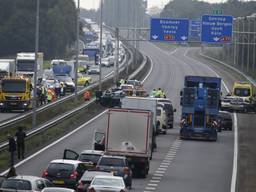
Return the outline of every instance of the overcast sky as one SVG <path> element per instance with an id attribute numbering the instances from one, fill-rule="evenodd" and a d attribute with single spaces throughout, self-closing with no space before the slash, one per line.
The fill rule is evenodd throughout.
<path id="1" fill-rule="evenodd" d="M 99 0 L 80 0 L 81 7 L 84 8 L 89 9 L 98 8 L 99 4 Z M 148 7 L 157 6 L 162 8 L 165 4 L 169 2 L 169 0 L 148 0 Z M 223 0 L 204 0 L 206 1 L 214 3 L 217 2 L 223 2 Z M 76 1 L 78 0 L 74 0 Z"/>

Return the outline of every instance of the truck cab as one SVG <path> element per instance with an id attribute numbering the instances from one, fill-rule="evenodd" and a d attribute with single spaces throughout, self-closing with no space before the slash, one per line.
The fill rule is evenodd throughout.
<path id="1" fill-rule="evenodd" d="M 2 111 L 18 110 L 22 110 L 26 111 L 28 110 L 32 107 L 31 96 L 31 92 L 32 88 L 31 86 L 31 82 L 29 78 L 17 77 L 6 77 L 2 79 L 1 84 L 0 105 L 1 112 Z"/>
<path id="2" fill-rule="evenodd" d="M 219 110 L 220 101 L 221 79 L 216 77 L 189 76 L 186 76 L 183 90 L 181 93 L 181 97 L 182 113 L 180 127 L 181 125 L 180 134 L 181 139 L 202 139 L 216 141 L 217 139 L 217 130 L 216 130 L 218 126 L 217 122 Z"/>

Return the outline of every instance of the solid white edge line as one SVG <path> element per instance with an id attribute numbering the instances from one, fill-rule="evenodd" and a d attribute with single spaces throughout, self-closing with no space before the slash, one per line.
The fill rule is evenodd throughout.
<path id="1" fill-rule="evenodd" d="M 55 145 L 68 137 L 81 129 L 85 126 L 89 124 L 101 116 L 105 113 L 106 113 L 107 110 L 104 111 L 88 121 L 77 128 L 69 133 L 65 135 L 59 139 L 45 147 L 38 151 L 32 155 L 23 160 L 13 166 L 16 168 L 30 160 L 38 155 L 44 151 Z M 8 173 L 9 169 L 7 169 L 7 170 L 1 173 L 1 175 L 4 175 Z"/>
<path id="2" fill-rule="evenodd" d="M 237 115 L 238 114 L 234 113 L 233 114 L 234 123 L 233 121 L 234 129 L 234 144 L 233 161 L 233 165 L 232 174 L 230 190 L 231 192 L 235 192 L 236 190 L 237 171 L 238 151 L 238 130 Z M 212 72 L 216 74 L 217 77 L 220 77 L 212 68 L 205 64 L 204 64 L 200 61 L 198 61 L 193 58 L 189 56 L 187 56 L 188 48 L 184 55 L 186 57 L 191 59 L 208 67 Z M 227 86 L 223 80 L 222 81 L 222 82 L 227 92 L 229 92 L 229 90 Z"/>
<path id="3" fill-rule="evenodd" d="M 146 76 L 141 82 L 144 83 L 148 78 L 151 74 L 153 70 L 154 64 L 154 63 L 151 57 L 149 55 L 148 57 L 151 63 L 151 67 L 150 70 Z"/>

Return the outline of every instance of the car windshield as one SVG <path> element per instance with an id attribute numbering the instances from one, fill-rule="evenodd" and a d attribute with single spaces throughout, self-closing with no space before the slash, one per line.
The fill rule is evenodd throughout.
<path id="1" fill-rule="evenodd" d="M 7 179 L 9 180 L 5 180 L 2 185 L 1 188 L 8 189 L 23 190 L 32 190 L 32 187 L 30 182 L 26 180 L 16 179 Z"/>
<path id="2" fill-rule="evenodd" d="M 1 86 L 2 84 L 2 91 L 8 93 L 22 93 L 26 91 L 26 81 L 24 80 L 3 80 Z"/>
<path id="3" fill-rule="evenodd" d="M 92 185 L 104 186 L 115 187 L 123 187 L 123 183 L 122 180 L 118 179 L 110 178 L 95 178 L 92 183 Z"/>
<path id="4" fill-rule="evenodd" d="M 123 159 L 115 158 L 108 157 L 105 157 L 101 158 L 101 159 L 99 163 L 100 166 L 106 166 L 121 167 L 125 167 L 125 163 Z"/>
<path id="5" fill-rule="evenodd" d="M 245 97 L 250 96 L 250 89 L 244 88 L 235 88 L 234 93 L 235 96 L 240 96 Z"/>
<path id="6" fill-rule="evenodd" d="M 90 161 L 94 163 L 97 163 L 99 159 L 101 156 L 102 155 L 90 154 L 82 154 L 79 156 L 79 160 L 85 162 L 89 162 Z"/>
<path id="7" fill-rule="evenodd" d="M 51 163 L 48 168 L 48 172 L 54 173 L 59 172 L 67 172 L 71 173 L 74 169 L 74 165 L 70 164 L 60 163 Z"/>

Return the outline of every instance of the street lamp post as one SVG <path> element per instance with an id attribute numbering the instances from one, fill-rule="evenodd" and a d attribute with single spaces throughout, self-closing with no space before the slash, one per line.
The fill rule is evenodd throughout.
<path id="1" fill-rule="evenodd" d="M 77 9 L 77 24 L 76 28 L 77 26 L 76 33 L 76 61 L 74 67 L 74 71 L 75 75 L 74 73 L 75 89 L 75 98 L 77 98 L 77 74 L 78 64 L 79 48 L 79 22 L 80 18 L 79 20 L 80 16 L 80 0 L 78 0 Z"/>
<path id="2" fill-rule="evenodd" d="M 37 75 L 38 59 L 38 55 L 39 37 L 39 16 L 40 0 L 37 0 L 36 3 L 36 21 L 35 38 L 35 55 L 34 72 L 34 80 L 33 97 L 33 104 L 32 127 L 33 129 L 36 125 L 36 121 L 37 99 Z"/>
<path id="3" fill-rule="evenodd" d="M 103 23 L 102 24 L 103 20 L 102 22 L 103 12 L 103 0 L 101 0 L 100 3 L 100 46 L 99 61 L 99 67 L 100 71 L 99 76 L 99 90 L 103 89 L 102 88 L 102 67 L 101 63 L 102 55 L 102 41 L 103 25 L 102 27 Z"/>

